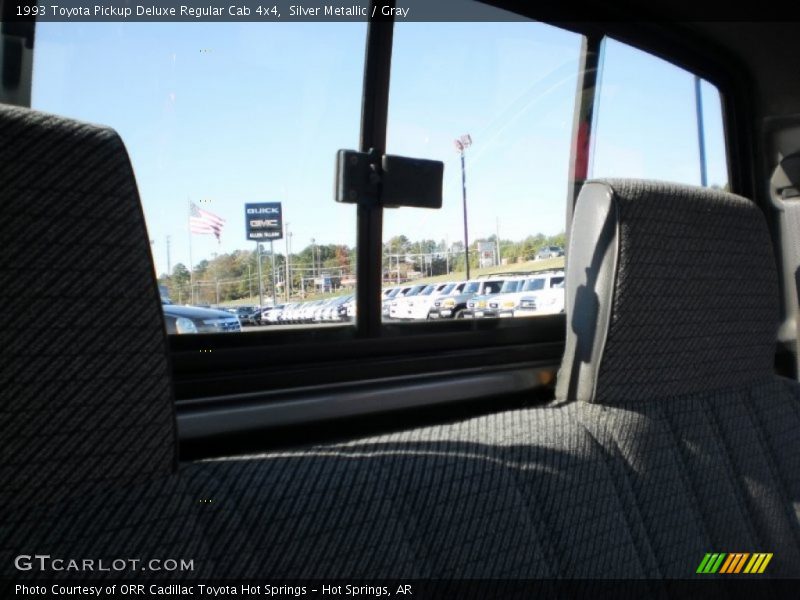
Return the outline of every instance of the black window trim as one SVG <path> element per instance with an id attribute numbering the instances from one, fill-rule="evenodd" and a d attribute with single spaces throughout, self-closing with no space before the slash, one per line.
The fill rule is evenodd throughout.
<path id="1" fill-rule="evenodd" d="M 365 152 L 373 150 L 380 156 L 385 154 L 394 23 L 393 15 L 370 21 L 368 26 L 362 96 L 360 151 Z M 379 337 L 381 328 L 382 241 L 383 219 L 382 206 L 359 203 L 357 207 L 357 269 L 356 304 L 357 310 L 356 335 L 361 338 Z M 394 0 L 385 3 L 392 9 L 397 4 Z"/>

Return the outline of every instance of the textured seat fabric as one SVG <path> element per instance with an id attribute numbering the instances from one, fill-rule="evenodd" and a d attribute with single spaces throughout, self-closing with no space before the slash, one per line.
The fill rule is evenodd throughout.
<path id="1" fill-rule="evenodd" d="M 0 576 L 36 579 L 43 573 L 14 569 L 14 557 L 32 553 L 77 559 L 169 558 L 193 561 L 192 571 L 158 572 L 157 577 L 202 578 L 620 578 L 691 577 L 706 552 L 774 552 L 767 575 L 800 576 L 798 513 L 800 509 L 800 395 L 797 384 L 772 376 L 770 366 L 775 319 L 774 267 L 766 250 L 734 270 L 723 253 L 770 246 L 761 216 L 748 202 L 726 195 L 640 183 L 593 184 L 605 200 L 592 203 L 592 188 L 581 198 L 569 254 L 568 297 L 571 324 L 557 403 L 342 443 L 178 464 L 164 328 L 141 209 L 125 149 L 112 131 L 5 106 L 0 111 L 0 232 L 5 243 L 0 264 L 0 294 L 18 317 L 2 334 L 0 499 Z M 138 572 L 46 572 L 58 578 L 136 577 Z M 713 232 L 708 241 L 670 242 L 703 231 Z M 700 268 L 686 255 L 701 248 Z M 674 285 L 688 291 L 688 297 L 675 298 Z M 60 321 L 41 316 L 59 310 Z"/>
<path id="2" fill-rule="evenodd" d="M 559 391 L 560 397 L 609 404 L 623 401 L 673 397 L 703 391 L 744 386 L 773 372 L 779 293 L 771 243 L 761 211 L 749 200 L 719 191 L 654 182 L 620 180 L 605 182 L 588 182 L 582 190 L 573 219 L 567 287 L 571 323 Z M 572 391 L 568 391 L 572 366 L 581 373 Z"/>
<path id="3" fill-rule="evenodd" d="M 51 530 L 50 539 L 56 539 L 65 527 L 74 527 L 75 513 L 84 502 L 102 489 L 128 490 L 171 475 L 177 466 L 175 422 L 167 360 L 164 327 L 143 216 L 131 167 L 121 140 L 113 131 L 14 107 L 1 106 L 0 114 L 0 300 L 10 317 L 0 330 L 0 502 L 0 552 L 4 569 L 10 565 L 5 553 L 28 548 L 39 532 Z M 102 507 L 87 501 L 82 509 L 88 516 Z"/>
<path id="4" fill-rule="evenodd" d="M 581 192 L 574 217 L 567 280 L 568 331 L 565 357 L 559 377 L 557 397 L 583 404 L 582 424 L 612 456 L 623 481 L 630 482 L 635 502 L 630 508 L 642 517 L 648 536 L 647 546 L 659 562 L 661 575 L 680 576 L 680 556 L 701 552 L 700 539 L 713 551 L 774 552 L 774 562 L 770 567 L 774 574 L 800 576 L 800 407 L 797 384 L 772 375 L 778 316 L 778 287 L 771 245 L 763 215 L 753 203 L 732 194 L 655 182 L 611 180 L 587 183 Z"/>
<path id="5" fill-rule="evenodd" d="M 647 403 L 619 410 L 588 403 L 510 411 L 437 427 L 424 428 L 341 444 L 187 465 L 184 477 L 208 476 L 205 489 L 219 502 L 215 519 L 229 513 L 239 515 L 248 533 L 249 553 L 230 566 L 230 576 L 338 577 L 531 578 L 690 578 L 707 552 L 774 552 L 766 577 L 798 577 L 797 474 L 797 396 L 794 384 L 772 379 L 732 397 L 729 392 L 677 399 L 669 404 Z M 787 393 L 794 402 L 776 403 L 769 400 Z"/>
<path id="6" fill-rule="evenodd" d="M 292 577 L 552 578 L 561 576 L 644 577 L 657 569 L 638 557 L 633 540 L 642 535 L 640 523 L 630 520 L 624 511 L 625 491 L 616 488 L 601 447 L 578 425 L 574 406 L 567 409 L 534 409 L 502 413 L 442 426 L 423 428 L 346 443 L 191 465 L 184 474 L 190 478 L 200 471 L 216 479 L 215 496 L 222 505 L 243 516 L 255 554 L 233 568 L 232 576 L 262 575 Z"/>
<path id="7" fill-rule="evenodd" d="M 82 482 L 134 482 L 174 471 L 176 460 L 175 428 L 167 366 L 163 319 L 158 314 L 159 299 L 151 263 L 141 259 L 149 256 L 149 246 L 134 179 L 122 142 L 113 131 L 11 107 L 0 110 L 0 236 L 0 302 L 14 315 L 0 331 L 3 376 L 0 382 L 0 480 L 2 505 L 14 508 L 42 502 L 59 502 Z M 22 467 L 25 477 L 10 476 Z"/>

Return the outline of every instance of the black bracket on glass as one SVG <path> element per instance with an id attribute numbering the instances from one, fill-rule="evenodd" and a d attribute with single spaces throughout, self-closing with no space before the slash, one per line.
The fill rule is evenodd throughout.
<path id="1" fill-rule="evenodd" d="M 373 148 L 368 152 L 360 152 L 349 150 L 339 150 L 337 154 L 335 196 L 337 202 L 374 205 L 379 205 L 385 208 L 406 207 L 429 208 L 439 209 L 442 205 L 442 187 L 444 164 L 440 161 L 436 161 L 388 155 L 379 156 Z"/>

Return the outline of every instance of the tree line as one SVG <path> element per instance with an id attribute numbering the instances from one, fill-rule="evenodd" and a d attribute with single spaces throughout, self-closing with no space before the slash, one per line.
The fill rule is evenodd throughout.
<path id="1" fill-rule="evenodd" d="M 166 287 L 173 301 L 184 303 L 212 304 L 259 297 L 258 254 L 255 250 L 235 250 L 230 253 L 218 254 L 198 262 L 191 273 L 184 263 L 175 264 L 170 273 L 161 273 L 158 282 Z M 351 286 L 355 281 L 357 248 L 341 244 L 310 244 L 297 253 L 291 253 L 288 262 L 288 273 L 290 298 L 307 297 Z M 403 234 L 390 238 L 384 245 L 384 278 L 388 281 L 424 276 L 442 275 L 466 270 L 463 241 L 449 243 L 445 240 L 422 239 L 414 241 Z M 531 235 L 522 240 L 499 239 L 500 262 L 509 265 L 533 259 L 543 246 L 565 246 L 566 235 L 562 232 L 552 236 L 541 234 Z M 262 244 L 261 257 L 262 282 L 265 298 L 271 298 L 273 280 L 275 284 L 275 293 L 279 300 L 286 297 L 287 259 L 284 253 L 276 252 L 274 257 L 275 271 L 273 279 L 273 258 Z M 480 267 L 479 246 L 497 248 L 497 237 L 493 235 L 485 238 L 478 238 L 470 243 L 470 268 Z"/>

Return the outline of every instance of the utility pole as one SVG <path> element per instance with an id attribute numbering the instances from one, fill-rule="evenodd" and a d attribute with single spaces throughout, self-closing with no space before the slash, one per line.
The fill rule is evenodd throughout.
<path id="1" fill-rule="evenodd" d="M 315 238 L 311 238 L 312 263 L 312 277 L 315 288 L 316 288 L 316 269 L 315 246 Z"/>
<path id="2" fill-rule="evenodd" d="M 449 258 L 450 248 L 449 237 L 448 235 L 445 239 L 445 247 L 444 247 L 446 263 L 446 274 L 449 275 L 450 271 L 450 267 Z"/>
<path id="3" fill-rule="evenodd" d="M 219 303 L 219 288 L 218 269 L 218 265 L 216 262 L 218 254 L 214 252 L 212 255 L 213 259 L 212 263 L 214 267 L 215 292 L 216 304 L 218 307 Z"/>
<path id="4" fill-rule="evenodd" d="M 465 175 L 465 150 L 472 145 L 472 140 L 470 134 L 465 134 L 454 141 L 456 148 L 460 154 L 462 174 L 462 190 L 464 230 L 464 246 L 466 273 L 466 279 L 469 280 L 470 276 L 469 253 L 468 225 L 467 214 L 466 178 Z"/>
<path id="5" fill-rule="evenodd" d="M 167 267 L 167 274 L 170 275 L 172 271 L 171 264 L 171 257 L 170 250 L 171 240 L 171 236 L 167 235 L 166 238 L 166 245 Z"/>
<path id="6" fill-rule="evenodd" d="M 501 264 L 501 252 L 499 230 L 499 217 L 496 217 L 496 257 L 495 265 L 498 266 Z"/>

